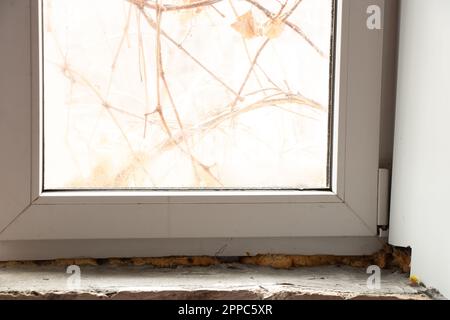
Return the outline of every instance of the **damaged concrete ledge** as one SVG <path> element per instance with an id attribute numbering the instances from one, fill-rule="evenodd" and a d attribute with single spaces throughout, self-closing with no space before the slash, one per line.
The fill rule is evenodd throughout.
<path id="1" fill-rule="evenodd" d="M 425 300 L 430 299 L 430 293 L 420 286 L 412 286 L 407 275 L 399 271 L 383 270 L 381 274 L 381 285 L 379 289 L 372 289 L 367 286 L 368 275 L 365 268 L 360 268 L 331 266 L 282 269 L 235 263 L 223 263 L 223 264 L 204 267 L 179 266 L 172 268 L 158 268 L 147 265 L 138 266 L 134 265 L 115 266 L 111 265 L 85 265 L 80 267 L 80 282 L 74 274 L 68 272 L 67 266 L 59 265 L 4 265 L 0 267 L 0 299 L 173 299 L 225 299 L 230 300 L 241 299 L 246 300 L 259 299 L 380 299 Z"/>

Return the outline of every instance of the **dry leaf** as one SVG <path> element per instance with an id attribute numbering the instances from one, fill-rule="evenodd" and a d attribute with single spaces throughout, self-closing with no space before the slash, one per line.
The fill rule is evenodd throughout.
<path id="1" fill-rule="evenodd" d="M 273 39 L 276 38 L 280 36 L 284 30 L 284 26 L 285 26 L 283 19 L 276 19 L 268 21 L 265 25 L 264 29 L 264 33 L 269 39 Z"/>
<path id="2" fill-rule="evenodd" d="M 238 32 L 245 38 L 252 38 L 258 36 L 257 29 L 253 15 L 251 11 L 249 11 L 243 15 L 238 17 L 236 22 L 231 25 L 233 29 L 234 29 Z"/>

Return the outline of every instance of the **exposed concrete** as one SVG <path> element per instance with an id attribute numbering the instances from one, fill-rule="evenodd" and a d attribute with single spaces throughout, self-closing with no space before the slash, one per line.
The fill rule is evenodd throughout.
<path id="1" fill-rule="evenodd" d="M 364 268 L 336 267 L 297 268 L 289 270 L 276 270 L 272 268 L 256 266 L 248 266 L 233 263 L 207 267 L 191 267 L 157 268 L 150 266 L 113 266 L 109 265 L 95 266 L 86 265 L 81 267 L 81 286 L 75 290 L 67 285 L 71 275 L 66 273 L 66 267 L 51 265 L 44 266 L 28 265 L 4 266 L 0 268 L 0 299 L 182 299 L 429 299 L 424 288 L 417 286 L 411 286 L 407 275 L 391 270 L 383 270 L 381 278 L 381 290 L 372 290 L 367 287 L 368 274 Z"/>
<path id="2" fill-rule="evenodd" d="M 330 256 L 261 255 L 242 257 L 203 257 L 123 258 L 101 259 L 71 259 L 40 261 L 24 261 L 0 262 L 0 299 L 24 298 L 29 299 L 426 299 L 433 295 L 408 278 L 410 262 L 410 250 L 387 246 L 373 255 L 363 256 Z M 383 269 L 381 290 L 372 290 L 367 287 L 366 267 L 376 265 Z M 75 291 L 67 284 L 73 277 L 66 273 L 67 267 L 73 265 L 81 267 L 81 285 Z"/>

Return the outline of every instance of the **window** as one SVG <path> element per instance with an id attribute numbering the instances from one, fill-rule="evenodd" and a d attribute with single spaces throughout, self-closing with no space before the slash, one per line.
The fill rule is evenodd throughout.
<path id="1" fill-rule="evenodd" d="M 367 29 L 367 7 L 375 4 L 383 8 L 384 1 L 353 0 L 255 1 L 121 1 L 22 0 L 13 3 L 3 29 L 14 30 L 14 37 L 2 32 L 6 58 L 0 61 L 2 69 L 1 148 L 0 172 L 4 178 L 0 190 L 0 240 L 159 239 L 180 246 L 179 255 L 191 251 L 184 245 L 188 239 L 197 239 L 197 253 L 215 254 L 218 249 L 209 245 L 211 239 L 261 239 L 260 244 L 269 244 L 272 238 L 285 239 L 278 252 L 294 247 L 289 239 L 375 239 L 377 235 L 377 195 L 380 99 L 383 31 Z"/>
<path id="2" fill-rule="evenodd" d="M 161 10 L 151 0 L 144 7 L 140 1 L 114 0 L 57 1 L 44 0 L 43 4 L 44 162 L 44 190 L 86 189 L 328 189 L 329 184 L 331 98 L 333 73 L 334 6 L 332 0 L 249 1 L 166 1 Z"/>

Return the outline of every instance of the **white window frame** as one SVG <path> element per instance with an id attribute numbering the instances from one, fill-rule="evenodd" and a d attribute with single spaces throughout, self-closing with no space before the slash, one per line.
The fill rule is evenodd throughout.
<path id="1" fill-rule="evenodd" d="M 380 114 L 383 54 L 383 30 L 370 30 L 367 26 L 367 8 L 371 5 L 378 5 L 384 13 L 384 0 L 338 0 L 336 62 L 333 167 L 332 191 L 322 192 L 151 192 L 67 192 L 47 193 L 42 190 L 41 109 L 42 96 L 40 43 L 41 39 L 40 6 L 38 0 L 21 0 L 10 3 L 9 12 L 0 15 L 0 24 L 5 27 L 15 27 L 14 31 L 0 30 L 1 44 L 10 43 L 1 49 L 0 70 L 0 153 L 0 244 L 6 241 L 85 240 L 158 239 L 158 241 L 176 242 L 225 238 L 230 239 L 260 239 L 265 245 L 270 238 L 286 239 L 319 237 L 333 239 L 350 237 L 360 239 L 377 237 L 377 208 Z M 216 254 L 214 248 L 206 245 L 195 253 Z M 282 245 L 264 252 L 288 250 L 289 245 Z M 180 254 L 190 253 L 187 247 L 176 252 Z M 5 258 L 0 252 L 0 260 Z"/>

